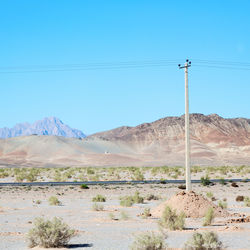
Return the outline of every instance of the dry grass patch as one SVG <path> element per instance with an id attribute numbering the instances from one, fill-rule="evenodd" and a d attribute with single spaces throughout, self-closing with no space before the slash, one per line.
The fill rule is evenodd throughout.
<path id="1" fill-rule="evenodd" d="M 165 238 L 163 235 L 154 233 L 155 232 L 144 232 L 146 233 L 142 233 L 136 236 L 135 240 L 130 248 L 132 250 L 166 250 L 167 248 L 167 246 L 165 242 Z"/>
<path id="2" fill-rule="evenodd" d="M 183 212 L 179 215 L 176 214 L 176 210 L 171 209 L 170 207 L 166 206 L 164 211 L 163 212 L 162 216 L 159 222 L 159 226 L 163 229 L 178 230 L 183 230 L 185 225 L 185 215 Z"/>
<path id="3" fill-rule="evenodd" d="M 50 221 L 51 220 L 46 220 L 43 218 L 36 218 L 34 222 L 34 227 L 29 231 L 28 235 L 29 247 L 33 247 L 38 246 L 46 248 L 57 247 L 61 247 L 66 245 L 73 236 L 75 232 L 75 230 L 70 229 L 68 225 L 62 222 L 62 219 L 60 219 L 56 217 L 55 217 Z"/>

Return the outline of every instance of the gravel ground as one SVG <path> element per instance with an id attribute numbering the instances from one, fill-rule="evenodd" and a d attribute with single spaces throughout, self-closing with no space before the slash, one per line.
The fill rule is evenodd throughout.
<path id="1" fill-rule="evenodd" d="M 55 216 L 60 217 L 71 227 L 79 231 L 77 234 L 70 242 L 70 247 L 74 249 L 123 250 L 128 249 L 132 243 L 135 235 L 143 231 L 158 231 L 158 219 L 153 218 L 145 219 L 138 215 L 143 212 L 144 208 L 153 208 L 179 191 L 177 185 L 165 184 L 159 184 L 153 185 L 145 184 L 143 185 L 93 186 L 86 190 L 83 190 L 76 186 L 72 187 L 4 187 L 0 188 L 0 249 L 13 250 L 29 249 L 26 239 L 26 234 L 32 226 L 33 219 L 37 217 L 52 218 Z M 250 249 L 250 223 L 232 224 L 225 225 L 225 221 L 230 218 L 217 218 L 211 227 L 202 227 L 202 219 L 188 219 L 186 219 L 186 229 L 182 231 L 167 232 L 167 237 L 166 241 L 170 248 L 181 248 L 195 230 L 201 231 L 208 230 L 217 232 L 220 239 L 228 249 Z M 243 203 L 234 201 L 237 195 L 241 195 L 250 196 L 250 183 L 240 183 L 238 188 L 233 187 L 229 184 L 225 185 L 218 184 L 208 187 L 204 187 L 199 184 L 194 184 L 193 188 L 196 192 L 205 194 L 208 192 L 212 192 L 216 198 L 221 200 L 227 198 L 228 210 L 231 214 L 235 212 L 250 215 L 250 207 L 245 207 Z M 162 200 L 147 201 L 143 204 L 136 204 L 128 208 L 121 207 L 119 203 L 119 196 L 132 195 L 135 191 L 139 191 L 141 195 L 145 197 L 149 194 L 154 194 L 160 196 Z M 93 211 L 92 208 L 93 203 L 91 198 L 98 194 L 102 194 L 108 199 L 104 204 L 104 211 Z M 59 206 L 52 206 L 48 204 L 48 198 L 53 195 L 57 197 L 63 204 Z M 121 211 L 126 212 L 129 217 L 128 219 L 111 220 L 108 214 L 112 213 L 119 219 Z M 35 204 L 36 200 L 40 200 L 42 204 Z"/>

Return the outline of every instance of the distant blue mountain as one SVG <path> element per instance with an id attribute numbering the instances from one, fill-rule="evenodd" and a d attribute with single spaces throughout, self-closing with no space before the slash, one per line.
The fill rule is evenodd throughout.
<path id="1" fill-rule="evenodd" d="M 0 138 L 5 138 L 21 136 L 25 136 L 34 134 L 41 135 L 52 135 L 68 137 L 69 137 L 83 138 L 87 136 L 82 132 L 79 130 L 70 128 L 69 126 L 64 124 L 61 120 L 55 117 L 48 117 L 38 121 L 32 124 L 26 123 L 18 124 L 16 125 L 12 128 L 0 128 Z"/>

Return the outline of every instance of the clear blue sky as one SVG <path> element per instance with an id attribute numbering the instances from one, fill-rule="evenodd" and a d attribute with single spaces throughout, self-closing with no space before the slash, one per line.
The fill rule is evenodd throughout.
<path id="1" fill-rule="evenodd" d="M 79 64 L 155 60 L 175 60 L 182 64 L 188 56 L 193 62 L 189 75 L 190 85 L 190 111 L 207 114 L 216 113 L 225 117 L 250 117 L 250 70 L 243 70 L 203 67 L 198 67 L 197 59 L 239 62 L 250 62 L 250 0 L 175 1 L 159 0 L 128 0 L 124 1 L 110 0 L 35 0 L 0 1 L 0 72 L 16 71 L 5 67 L 23 67 L 30 70 L 36 65 L 48 66 L 52 65 Z M 49 116 L 59 117 L 63 122 L 88 134 L 113 128 L 124 125 L 134 126 L 144 122 L 150 122 L 166 116 L 182 115 L 184 111 L 184 72 L 178 69 L 177 65 L 168 66 L 114 69 L 113 68 L 88 70 L 16 73 L 0 73 L 1 95 L 0 127 L 11 127 L 20 122 L 31 122 Z"/>

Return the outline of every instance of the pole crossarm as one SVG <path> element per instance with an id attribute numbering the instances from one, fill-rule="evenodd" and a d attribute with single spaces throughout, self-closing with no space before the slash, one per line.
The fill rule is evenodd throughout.
<path id="1" fill-rule="evenodd" d="M 189 133 L 190 135 L 189 122 L 189 102 L 188 83 L 188 68 L 191 67 L 191 61 L 189 61 L 188 58 L 183 66 L 180 64 L 178 65 L 179 69 L 185 69 L 185 158 L 186 176 L 186 189 L 187 191 L 191 191 L 191 180 L 190 161 L 190 138 Z"/>

